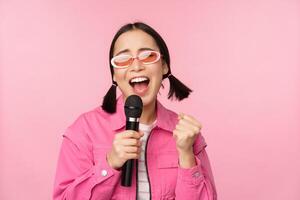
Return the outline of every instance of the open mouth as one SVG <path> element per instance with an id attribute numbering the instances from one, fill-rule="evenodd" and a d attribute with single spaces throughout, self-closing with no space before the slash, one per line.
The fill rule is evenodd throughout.
<path id="1" fill-rule="evenodd" d="M 144 77 L 138 77 L 132 78 L 129 82 L 129 83 L 133 88 L 134 86 L 135 85 L 144 84 L 148 85 L 150 81 L 148 77 L 142 76 Z"/>
<path id="2" fill-rule="evenodd" d="M 139 94 L 143 94 L 147 91 L 149 82 L 150 82 L 150 79 L 148 77 L 144 76 L 139 76 L 141 77 L 137 77 L 130 79 L 129 83 L 132 87 L 134 91 L 135 92 Z"/>

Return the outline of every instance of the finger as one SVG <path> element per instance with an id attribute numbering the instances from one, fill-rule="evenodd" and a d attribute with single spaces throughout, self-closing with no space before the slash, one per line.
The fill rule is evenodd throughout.
<path id="1" fill-rule="evenodd" d="M 177 126 L 185 130 L 190 130 L 196 133 L 200 132 L 201 128 L 201 127 L 196 126 L 196 125 L 185 119 L 183 119 L 179 121 L 178 125 L 180 126 Z"/>
<path id="2" fill-rule="evenodd" d="M 183 113 L 179 113 L 178 116 L 179 122 L 181 120 L 185 120 L 189 121 L 195 125 L 198 126 L 201 124 L 195 119 L 191 116 L 187 115 Z"/>
<path id="3" fill-rule="evenodd" d="M 191 122 L 196 126 L 200 128 L 202 127 L 201 123 L 196 119 L 192 116 L 190 115 L 184 115 L 184 117 L 183 118 Z"/>
<path id="4" fill-rule="evenodd" d="M 177 124 L 175 131 L 176 129 L 176 133 L 178 137 L 192 137 L 196 135 L 197 135 L 197 133 L 191 129 L 178 125 Z"/>
<path id="5" fill-rule="evenodd" d="M 137 132 L 141 135 L 139 136 L 143 137 L 144 136 L 144 132 L 140 131 Z"/>
<path id="6" fill-rule="evenodd" d="M 121 145 L 128 146 L 141 146 L 141 141 L 139 139 L 125 138 L 127 139 L 123 139 L 121 143 L 123 144 Z"/>
<path id="7" fill-rule="evenodd" d="M 188 128 L 184 125 L 180 123 L 179 125 L 179 122 L 176 126 L 176 130 L 180 131 L 178 132 L 183 132 L 187 130 Z"/>
<path id="8" fill-rule="evenodd" d="M 183 119 L 184 115 L 184 113 L 180 112 L 178 115 L 178 119 L 181 120 L 179 119 Z"/>
<path id="9" fill-rule="evenodd" d="M 128 130 L 120 134 L 121 136 L 121 138 L 133 138 L 140 139 L 138 138 L 142 137 L 141 133 L 140 133 L 136 131 L 130 130 Z"/>
<path id="10" fill-rule="evenodd" d="M 189 115 L 183 114 L 182 118 L 190 122 L 196 126 L 201 128 L 202 127 L 200 123 L 201 122 L 199 122 L 193 117 Z"/>
<path id="11" fill-rule="evenodd" d="M 190 132 L 183 132 L 176 129 L 173 131 L 173 138 L 175 138 L 175 140 L 184 140 L 190 138 L 192 138 L 194 135 L 194 133 Z"/>
<path id="12" fill-rule="evenodd" d="M 139 153 L 140 149 L 139 151 L 139 147 L 131 146 L 126 146 L 125 148 L 124 146 L 124 151 L 127 153 Z"/>
<path id="13" fill-rule="evenodd" d="M 140 156 L 140 154 L 136 153 L 127 153 L 125 156 L 125 157 L 127 160 L 132 159 L 138 159 Z"/>

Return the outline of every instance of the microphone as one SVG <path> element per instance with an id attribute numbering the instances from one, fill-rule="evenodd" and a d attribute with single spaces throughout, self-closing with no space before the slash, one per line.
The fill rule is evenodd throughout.
<path id="1" fill-rule="evenodd" d="M 142 113 L 143 105 L 143 103 L 140 97 L 136 95 L 132 95 L 128 97 L 127 98 L 124 107 L 126 118 L 126 130 L 131 130 L 138 131 L 139 129 L 139 119 Z M 131 159 L 126 161 L 124 165 L 122 166 L 121 185 L 126 187 L 130 187 L 132 182 L 132 173 L 134 161 L 135 160 Z"/>

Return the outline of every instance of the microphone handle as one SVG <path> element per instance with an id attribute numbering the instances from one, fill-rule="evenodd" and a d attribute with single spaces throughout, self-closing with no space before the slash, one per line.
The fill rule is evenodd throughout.
<path id="1" fill-rule="evenodd" d="M 130 187 L 132 184 L 132 174 L 134 162 L 134 160 L 132 159 L 128 160 L 127 160 L 122 167 L 121 181 L 121 185 L 126 187 Z M 138 131 L 139 129 L 139 122 L 132 122 L 127 120 L 126 123 L 126 130 L 131 130 Z"/>

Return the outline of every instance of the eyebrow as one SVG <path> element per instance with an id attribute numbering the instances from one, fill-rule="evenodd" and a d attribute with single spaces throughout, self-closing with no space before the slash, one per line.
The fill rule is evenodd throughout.
<path id="1" fill-rule="evenodd" d="M 154 49 L 146 47 L 138 49 L 138 52 L 145 50 L 149 50 L 156 51 Z M 116 56 L 122 53 L 128 52 L 131 50 L 127 49 L 125 49 L 119 52 L 114 56 Z"/>

